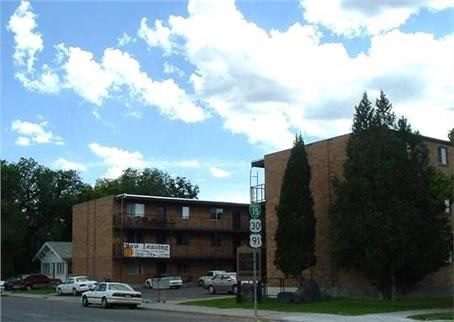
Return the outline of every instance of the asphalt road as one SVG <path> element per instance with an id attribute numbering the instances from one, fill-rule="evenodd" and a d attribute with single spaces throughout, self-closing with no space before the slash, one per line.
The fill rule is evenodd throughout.
<path id="1" fill-rule="evenodd" d="M 221 317 L 188 313 L 168 312 L 142 308 L 136 310 L 132 310 L 122 307 L 115 307 L 107 310 L 96 306 L 83 307 L 78 303 L 71 302 L 51 301 L 40 299 L 35 299 L 8 297 L 1 297 L 1 322 L 30 322 L 35 321 L 58 322 L 63 321 L 74 322 L 78 321 L 89 322 L 103 322 L 122 321 L 147 322 L 154 321 L 165 322 L 176 321 L 193 322 L 240 321 L 242 320 L 237 318 Z"/>

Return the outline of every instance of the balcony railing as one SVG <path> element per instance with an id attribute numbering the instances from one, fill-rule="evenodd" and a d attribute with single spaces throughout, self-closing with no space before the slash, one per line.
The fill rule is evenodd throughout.
<path id="1" fill-rule="evenodd" d="M 214 219 L 206 218 L 189 218 L 187 219 L 171 217 L 164 218 L 160 216 L 152 215 L 146 215 L 142 217 L 136 217 L 125 214 L 113 214 L 113 224 L 115 228 L 149 229 L 174 230 L 201 231 L 247 232 L 249 228 L 248 223 L 248 216 L 242 216 L 239 221 L 234 222 L 231 217 L 229 218 Z"/>
<path id="2" fill-rule="evenodd" d="M 251 203 L 261 203 L 266 201 L 265 196 L 265 184 L 258 184 L 260 185 L 252 186 L 250 188 L 250 195 Z"/>
<path id="3" fill-rule="evenodd" d="M 235 258 L 234 250 L 232 246 L 193 246 L 189 245 L 185 246 L 175 245 L 170 245 L 170 258 Z M 123 243 L 114 243 L 113 246 L 113 258 L 118 259 L 124 258 L 123 247 Z"/>

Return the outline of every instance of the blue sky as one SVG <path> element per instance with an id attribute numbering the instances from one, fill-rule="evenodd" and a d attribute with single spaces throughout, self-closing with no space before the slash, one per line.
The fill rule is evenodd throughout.
<path id="1" fill-rule="evenodd" d="M 365 90 L 374 99 L 381 88 L 388 95 L 397 114 L 408 118 L 414 128 L 429 136 L 446 139 L 448 131 L 454 124 L 454 1 L 337 1 L 323 2 L 312 0 L 290 1 L 121 1 L 77 2 L 63 1 L 1 2 L 1 58 L 2 158 L 15 162 L 21 157 L 31 157 L 50 168 L 77 169 L 85 181 L 92 183 L 99 177 L 116 177 L 126 167 L 157 167 L 173 175 L 184 176 L 200 187 L 200 199 L 248 202 L 250 161 L 262 158 L 264 154 L 291 147 L 294 134 L 301 131 L 307 143 L 350 132 L 354 107 Z"/>

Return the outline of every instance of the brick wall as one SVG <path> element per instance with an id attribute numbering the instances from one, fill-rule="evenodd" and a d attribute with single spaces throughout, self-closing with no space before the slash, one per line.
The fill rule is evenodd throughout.
<path id="1" fill-rule="evenodd" d="M 87 275 L 97 280 L 101 280 L 104 278 L 112 278 L 112 245 L 113 241 L 112 218 L 112 214 L 115 212 L 113 198 L 114 197 L 110 196 L 74 205 L 73 210 L 73 275 Z"/>

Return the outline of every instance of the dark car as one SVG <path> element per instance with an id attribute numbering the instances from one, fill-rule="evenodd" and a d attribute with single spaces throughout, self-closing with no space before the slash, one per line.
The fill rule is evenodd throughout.
<path id="1" fill-rule="evenodd" d="M 7 289 L 13 289 L 11 290 L 19 289 L 23 289 L 42 288 L 50 286 L 52 284 L 52 280 L 45 275 L 41 274 L 27 274 L 29 275 L 24 275 L 20 277 L 15 277 L 11 279 L 11 282 L 7 281 L 6 284 Z"/>
<path id="2" fill-rule="evenodd" d="M 9 290 L 20 289 L 23 287 L 22 281 L 22 277 L 20 276 L 14 276 L 16 277 L 11 277 L 6 279 L 4 284 L 5 290 Z"/>

